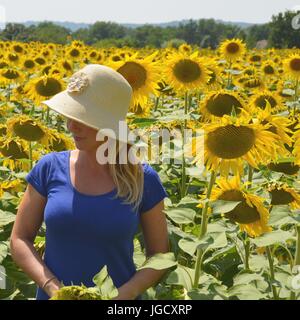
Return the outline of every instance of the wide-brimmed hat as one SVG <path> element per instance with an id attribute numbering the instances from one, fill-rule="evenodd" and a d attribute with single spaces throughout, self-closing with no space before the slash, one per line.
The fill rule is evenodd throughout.
<path id="1" fill-rule="evenodd" d="M 90 64 L 73 74 L 69 81 L 67 89 L 57 94 L 50 99 L 42 102 L 55 111 L 71 119 L 75 120 L 92 128 L 100 130 L 103 134 L 121 141 L 130 143 L 127 139 L 127 133 L 129 133 L 129 129 L 126 123 L 126 116 L 129 109 L 132 96 L 132 88 L 126 79 L 118 72 L 106 66 L 95 64 Z M 121 130 L 119 126 L 121 122 Z"/>

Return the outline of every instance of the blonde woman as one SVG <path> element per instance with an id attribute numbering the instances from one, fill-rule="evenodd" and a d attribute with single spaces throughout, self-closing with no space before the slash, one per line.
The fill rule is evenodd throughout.
<path id="1" fill-rule="evenodd" d="M 132 89 L 126 80 L 117 72 L 105 66 L 90 64 L 74 74 L 69 81 L 68 88 L 44 103 L 67 118 L 67 128 L 72 133 L 77 149 L 50 153 L 41 158 L 26 177 L 28 185 L 19 207 L 11 236 L 11 252 L 14 260 L 30 277 L 38 286 L 36 298 L 40 300 L 48 300 L 62 285 L 78 285 L 95 286 L 91 279 L 105 264 L 119 294 L 115 299 L 129 300 L 140 299 L 143 292 L 158 282 L 164 274 L 164 270 L 159 271 L 149 268 L 136 271 L 133 259 L 133 239 L 140 224 L 143 234 L 147 257 L 156 253 L 169 251 L 169 244 L 163 201 L 167 194 L 157 174 L 148 163 L 117 163 L 121 153 L 117 152 L 116 163 L 99 163 L 97 151 L 104 142 L 97 139 L 98 129 L 108 129 L 106 137 L 112 137 L 111 132 L 115 133 L 117 145 L 122 144 L 128 152 L 130 146 L 119 132 L 119 121 L 125 121 L 132 94 Z M 34 240 L 43 221 L 46 225 L 46 244 L 44 258 L 41 258 L 33 246 Z"/>

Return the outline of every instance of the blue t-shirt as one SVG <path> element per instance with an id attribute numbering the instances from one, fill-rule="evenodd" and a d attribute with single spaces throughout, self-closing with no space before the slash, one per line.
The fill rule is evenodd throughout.
<path id="1" fill-rule="evenodd" d="M 70 150 L 58 152 L 52 152 L 43 156 L 26 176 L 26 181 L 32 185 L 40 194 L 47 198 L 44 214 L 44 220 L 46 227 L 46 240 L 44 262 L 57 278 L 66 285 L 79 285 L 83 284 L 89 287 L 96 285 L 91 281 L 94 275 L 100 271 L 104 265 L 107 265 L 108 272 L 117 288 L 121 286 L 135 274 L 136 270 L 133 258 L 133 240 L 137 231 L 141 214 L 151 209 L 159 202 L 168 196 L 156 171 L 148 163 L 143 163 L 144 181 L 143 199 L 137 214 L 130 205 L 124 204 L 120 198 L 111 199 L 117 192 L 116 187 L 113 191 L 100 195 L 89 195 L 81 193 L 75 189 L 71 182 L 69 161 L 70 157 Z M 36 300 L 46 300 L 50 297 L 38 286 Z"/>

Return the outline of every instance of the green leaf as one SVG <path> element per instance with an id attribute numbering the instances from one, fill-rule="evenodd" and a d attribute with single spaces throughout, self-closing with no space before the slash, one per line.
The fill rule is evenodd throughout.
<path id="1" fill-rule="evenodd" d="M 173 221 L 178 224 L 185 224 L 194 223 L 194 219 L 196 215 L 196 213 L 193 209 L 189 208 L 176 208 L 174 209 L 164 210 L 164 211 L 169 218 Z"/>
<path id="2" fill-rule="evenodd" d="M 212 202 L 211 201 L 210 205 L 214 214 L 224 214 L 224 213 L 232 211 L 241 201 L 231 201 L 217 200 Z"/>
<path id="3" fill-rule="evenodd" d="M 296 219 L 291 216 L 292 214 L 289 208 L 289 206 L 284 205 L 286 206 L 281 205 L 283 206 L 274 206 L 270 214 L 269 225 L 273 226 L 280 227 L 287 224 L 294 224 L 298 222 Z"/>
<path id="4" fill-rule="evenodd" d="M 107 266 L 105 265 L 98 274 L 97 274 L 93 277 L 93 281 L 96 285 L 102 297 L 102 299 L 111 299 L 117 296 L 118 295 L 118 291 L 113 282 L 107 271 Z"/>
<path id="5" fill-rule="evenodd" d="M 152 256 L 145 261 L 142 266 L 137 269 L 139 270 L 147 268 L 151 268 L 157 270 L 161 270 L 170 268 L 177 265 L 177 261 L 176 260 L 173 252 L 169 252 L 165 253 L 158 253 Z"/>
<path id="6" fill-rule="evenodd" d="M 7 225 L 15 221 L 16 215 L 8 211 L 4 211 L 0 209 L 0 227 L 6 226 Z"/>
<path id="7" fill-rule="evenodd" d="M 0 266 L 2 262 L 6 257 L 8 253 L 8 246 L 7 242 L 5 242 L 1 241 L 0 244 Z"/>
<path id="8" fill-rule="evenodd" d="M 182 238 L 184 239 L 180 239 L 179 243 L 178 241 L 178 246 L 185 252 L 189 254 L 189 255 L 193 257 L 197 248 L 200 243 L 201 242 L 197 239 L 187 238 Z"/>
<path id="9" fill-rule="evenodd" d="M 241 300 L 257 300 L 264 299 L 266 296 L 266 294 L 261 293 L 254 285 L 250 284 L 240 284 L 232 287 L 228 290 L 228 293 L 230 297 L 236 297 Z"/>
<path id="10" fill-rule="evenodd" d="M 154 123 L 158 121 L 157 119 L 151 118 L 137 118 L 135 119 L 130 123 L 136 125 L 138 127 L 146 127 L 150 126 Z"/>
<path id="11" fill-rule="evenodd" d="M 269 246 L 278 243 L 285 243 L 288 239 L 292 239 L 294 238 L 290 232 L 281 230 L 277 230 L 270 232 L 266 233 L 259 237 L 252 239 L 251 240 L 252 243 L 259 247 Z"/>
<path id="12" fill-rule="evenodd" d="M 176 269 L 171 272 L 168 276 L 166 280 L 167 285 L 168 284 L 175 285 L 181 285 L 188 291 L 192 289 L 194 276 L 194 269 L 189 268 L 185 266 L 181 265 L 178 264 Z"/>
<path id="13" fill-rule="evenodd" d="M 237 285 L 248 284 L 252 282 L 259 281 L 264 281 L 264 279 L 260 274 L 254 273 L 242 272 L 234 277 L 234 284 Z"/>

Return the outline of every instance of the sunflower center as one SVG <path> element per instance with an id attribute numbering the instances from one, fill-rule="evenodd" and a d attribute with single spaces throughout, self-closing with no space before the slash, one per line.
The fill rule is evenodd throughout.
<path id="1" fill-rule="evenodd" d="M 41 139 L 45 134 L 45 133 L 39 126 L 34 124 L 32 120 L 28 120 L 23 123 L 17 122 L 14 124 L 13 129 L 16 135 L 20 136 L 19 137 L 28 141 L 37 141 Z"/>
<path id="2" fill-rule="evenodd" d="M 287 162 L 285 163 L 280 163 L 274 164 L 276 163 L 270 163 L 268 166 L 269 169 L 276 172 L 281 172 L 287 174 L 292 175 L 296 174 L 299 170 L 300 167 L 292 162 Z"/>
<path id="3" fill-rule="evenodd" d="M 65 70 L 70 71 L 72 70 L 72 68 L 70 64 L 66 61 L 64 61 L 62 65 Z"/>
<path id="4" fill-rule="evenodd" d="M 144 67 L 136 62 L 130 61 L 128 62 L 127 62 L 122 66 L 118 69 L 118 72 L 124 76 L 125 78 L 130 84 L 134 90 L 137 90 L 145 85 L 147 78 L 147 73 Z"/>
<path id="5" fill-rule="evenodd" d="M 294 201 L 294 198 L 291 193 L 282 189 L 275 189 L 271 191 L 270 190 L 271 198 L 271 204 L 274 205 L 283 205 L 288 204 Z"/>
<path id="6" fill-rule="evenodd" d="M 40 57 L 36 58 L 35 60 L 38 64 L 42 65 L 46 63 L 46 60 Z"/>
<path id="7" fill-rule="evenodd" d="M 62 86 L 60 82 L 57 80 L 53 78 L 48 78 L 46 81 L 42 80 L 38 81 L 35 87 L 37 93 L 42 96 L 47 97 L 52 96 L 58 93 L 62 90 Z"/>
<path id="8" fill-rule="evenodd" d="M 250 59 L 252 62 L 257 62 L 261 61 L 261 56 L 257 55 L 252 56 Z"/>
<path id="9" fill-rule="evenodd" d="M 206 107 L 211 114 L 215 116 L 220 117 L 224 116 L 225 114 L 230 115 L 234 107 L 235 112 L 238 114 L 241 112 L 242 105 L 241 104 L 235 97 L 229 94 L 219 94 L 211 97 L 208 101 Z"/>
<path id="10" fill-rule="evenodd" d="M 223 159 L 233 159 L 238 158 L 244 155 L 252 148 L 255 143 L 255 134 L 254 130 L 250 128 L 245 126 L 240 126 L 228 125 L 216 129 L 213 131 L 208 133 L 207 140 L 207 148 L 216 156 Z"/>
<path id="11" fill-rule="evenodd" d="M 19 77 L 19 73 L 17 71 L 13 70 L 8 70 L 6 71 L 2 74 L 5 78 L 6 78 L 10 80 L 13 80 L 18 78 Z"/>
<path id="12" fill-rule="evenodd" d="M 246 81 L 245 82 L 244 84 L 246 88 L 250 88 L 251 89 L 259 87 L 262 85 L 262 81 L 261 83 L 260 79 L 254 78 L 255 79 L 251 79 Z"/>
<path id="13" fill-rule="evenodd" d="M 51 149 L 58 152 L 66 150 L 66 146 L 65 142 L 61 139 L 59 138 L 55 138 L 53 141 L 52 146 L 51 144 Z"/>
<path id="14" fill-rule="evenodd" d="M 78 57 L 80 55 L 80 51 L 75 48 L 70 51 L 70 55 L 73 57 Z"/>
<path id="15" fill-rule="evenodd" d="M 295 71 L 299 72 L 300 70 L 300 58 L 295 58 L 291 60 L 290 63 L 290 68 L 294 71 Z"/>
<path id="16" fill-rule="evenodd" d="M 260 95 L 255 101 L 255 105 L 261 109 L 265 109 L 267 105 L 267 102 L 269 102 L 272 109 L 273 108 L 277 106 L 277 102 L 276 101 L 272 96 L 266 95 Z"/>
<path id="17" fill-rule="evenodd" d="M 256 208 L 254 207 L 250 207 L 246 202 L 241 191 L 232 189 L 233 190 L 228 190 L 224 192 L 223 193 L 218 199 L 220 200 L 231 201 L 241 201 L 234 209 L 226 213 L 225 214 L 226 217 L 232 221 L 235 222 L 243 224 L 247 224 L 252 223 L 259 220 L 260 219 L 260 215 Z"/>
<path id="18" fill-rule="evenodd" d="M 273 67 L 269 65 L 268 65 L 264 67 L 264 72 L 267 74 L 274 74 L 275 71 Z"/>
<path id="19" fill-rule="evenodd" d="M 16 159 L 23 159 L 23 158 L 27 159 L 28 157 L 28 156 L 25 152 L 22 147 L 21 147 L 14 141 L 10 141 L 8 144 L 8 145 L 2 147 L 1 145 L 0 149 L 1 153 L 6 157 L 10 157 L 15 160 Z"/>
<path id="20" fill-rule="evenodd" d="M 226 48 L 226 51 L 231 54 L 234 54 L 238 52 L 240 48 L 238 44 L 234 42 L 232 42 L 228 44 Z"/>
<path id="21" fill-rule="evenodd" d="M 191 60 L 187 59 L 183 59 L 176 63 L 173 70 L 174 75 L 180 82 L 189 83 L 195 81 L 200 78 L 202 72 L 198 64 L 195 62 Z"/>
<path id="22" fill-rule="evenodd" d="M 26 60 L 24 63 L 25 68 L 26 68 L 30 69 L 34 67 L 35 65 L 34 61 L 30 60 Z"/>

